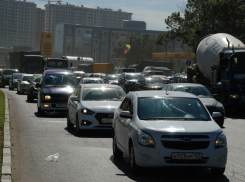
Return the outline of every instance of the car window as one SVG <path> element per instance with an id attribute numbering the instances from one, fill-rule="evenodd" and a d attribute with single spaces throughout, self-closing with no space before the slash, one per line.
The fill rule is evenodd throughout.
<path id="1" fill-rule="evenodd" d="M 181 87 L 175 87 L 174 86 L 173 91 L 178 91 L 191 93 L 199 97 L 211 98 L 212 96 L 207 90 L 205 87 L 190 87 L 185 86 Z"/>
<path id="2" fill-rule="evenodd" d="M 81 91 L 81 87 L 79 86 L 77 91 L 76 94 L 77 98 L 80 100 Z"/>
<path id="3" fill-rule="evenodd" d="M 27 81 L 31 79 L 33 77 L 31 76 L 23 76 L 22 79 L 22 81 Z"/>
<path id="4" fill-rule="evenodd" d="M 123 109 L 121 110 L 126 111 L 129 101 L 129 98 L 125 98 L 122 103 L 120 107 L 120 109 Z"/>
<path id="5" fill-rule="evenodd" d="M 78 86 L 73 93 L 74 96 L 77 96 L 77 92 L 78 92 L 80 86 Z"/>
<path id="6" fill-rule="evenodd" d="M 141 75 L 139 74 L 126 74 L 126 79 L 128 80 L 135 79 L 139 79 Z"/>
<path id="7" fill-rule="evenodd" d="M 138 101 L 138 115 L 140 119 L 145 120 L 160 120 L 164 119 L 169 120 L 176 120 L 180 121 L 189 120 L 202 120 L 209 121 L 210 119 L 209 115 L 200 100 L 196 98 L 163 98 L 147 97 L 145 98 L 139 98 Z"/>
<path id="8" fill-rule="evenodd" d="M 85 84 L 89 84 L 96 83 L 94 84 L 99 83 L 103 83 L 103 81 L 98 79 L 99 80 L 83 80 L 83 83 Z"/>
<path id="9" fill-rule="evenodd" d="M 132 103 L 130 99 L 129 100 L 126 110 L 127 111 L 129 111 L 132 116 L 133 111 L 132 107 Z"/>
<path id="10" fill-rule="evenodd" d="M 75 75 L 71 75 L 55 74 L 51 74 L 49 75 L 45 75 L 44 84 L 45 87 L 69 87 L 67 86 L 72 87 L 76 87 L 77 85 L 77 77 L 76 79 Z"/>

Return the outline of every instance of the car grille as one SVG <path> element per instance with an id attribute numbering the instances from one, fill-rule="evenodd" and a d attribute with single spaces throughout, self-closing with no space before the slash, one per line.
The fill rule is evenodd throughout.
<path id="1" fill-rule="evenodd" d="M 55 101 L 68 102 L 68 99 L 70 95 L 66 94 L 50 94 L 51 98 L 51 101 Z"/>
<path id="2" fill-rule="evenodd" d="M 164 157 L 165 162 L 171 164 L 203 164 L 207 163 L 207 162 L 209 158 L 208 157 L 204 157 L 200 160 L 180 160 L 172 159 L 172 157 Z"/>
<path id="3" fill-rule="evenodd" d="M 183 150 L 193 150 L 204 149 L 208 148 L 210 143 L 208 135 L 163 135 L 161 136 L 162 140 L 162 143 L 163 147 L 170 149 Z M 201 138 L 201 141 L 197 141 L 200 140 Z"/>
<path id="4" fill-rule="evenodd" d="M 113 125 L 110 123 L 102 123 L 102 118 L 113 118 L 114 117 L 114 113 L 97 113 L 95 116 L 95 117 L 98 121 L 100 124 Z"/>

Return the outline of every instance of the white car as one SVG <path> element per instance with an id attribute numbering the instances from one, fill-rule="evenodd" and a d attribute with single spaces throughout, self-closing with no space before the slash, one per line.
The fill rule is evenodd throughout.
<path id="1" fill-rule="evenodd" d="M 115 109 L 120 105 L 126 94 L 120 87 L 116 85 L 100 84 L 80 84 L 69 98 L 67 105 L 67 128 L 72 129 L 75 124 L 78 134 L 81 130 L 98 129 L 112 129 L 112 122 L 114 114 Z"/>
<path id="2" fill-rule="evenodd" d="M 104 81 L 100 78 L 92 77 L 88 77 L 90 78 L 84 77 L 86 78 L 82 78 L 79 83 L 80 84 L 104 84 Z"/>
<path id="3" fill-rule="evenodd" d="M 23 74 L 19 80 L 18 79 L 17 92 L 19 94 L 23 94 L 21 93 L 27 92 L 28 84 L 29 86 L 30 82 L 27 82 L 32 79 L 33 74 L 24 74 L 24 76 Z"/>
<path id="4" fill-rule="evenodd" d="M 175 166 L 182 167 L 190 166 L 193 167 L 204 167 L 211 168 L 212 173 L 219 175 L 224 173 L 227 160 L 227 148 L 226 137 L 222 130 L 213 119 L 215 117 L 220 117 L 222 113 L 214 112 L 212 117 L 206 108 L 199 99 L 199 98 L 192 94 L 179 92 L 167 91 L 140 91 L 138 92 L 130 92 L 125 98 L 119 108 L 115 110 L 113 124 L 113 153 L 115 158 L 121 157 L 123 153 L 129 156 L 130 165 L 132 172 L 137 171 L 138 166 L 147 167 Z"/>

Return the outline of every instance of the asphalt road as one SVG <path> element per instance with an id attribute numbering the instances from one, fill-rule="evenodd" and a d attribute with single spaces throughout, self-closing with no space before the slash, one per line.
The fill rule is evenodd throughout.
<path id="1" fill-rule="evenodd" d="M 245 146 L 244 142 L 245 128 L 245 113 L 237 112 L 232 114 L 226 118 L 224 127 L 223 129 L 227 137 L 228 143 L 228 161 L 225 174 L 220 178 L 213 178 L 209 169 L 187 168 L 168 168 L 152 169 L 144 168 L 136 175 L 130 173 L 128 166 L 127 159 L 114 160 L 112 152 L 112 141 L 110 131 L 95 131 L 86 135 L 76 135 L 75 130 L 67 130 L 66 125 L 66 114 L 49 114 L 42 118 L 38 116 L 36 103 L 28 103 L 26 100 L 26 95 L 19 95 L 14 91 L 9 91 L 8 88 L 5 88 L 10 104 L 10 110 L 11 130 L 13 149 L 13 158 L 14 182 L 67 182 L 90 181 L 88 182 L 105 181 L 110 181 L 114 182 L 119 181 L 167 181 L 171 182 L 176 181 L 191 181 L 195 182 L 200 181 L 220 181 L 224 182 L 231 181 L 245 181 Z M 59 157 L 58 162 L 46 162 L 45 158 L 55 153 L 59 153 Z"/>

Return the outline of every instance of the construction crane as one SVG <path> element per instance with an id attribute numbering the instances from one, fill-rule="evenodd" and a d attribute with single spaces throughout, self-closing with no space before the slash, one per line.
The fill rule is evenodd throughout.
<path id="1" fill-rule="evenodd" d="M 50 4 L 50 2 L 56 2 L 61 3 L 63 1 L 57 0 L 59 1 L 46 0 L 40 0 L 43 1 L 48 1 L 48 4 Z"/>

